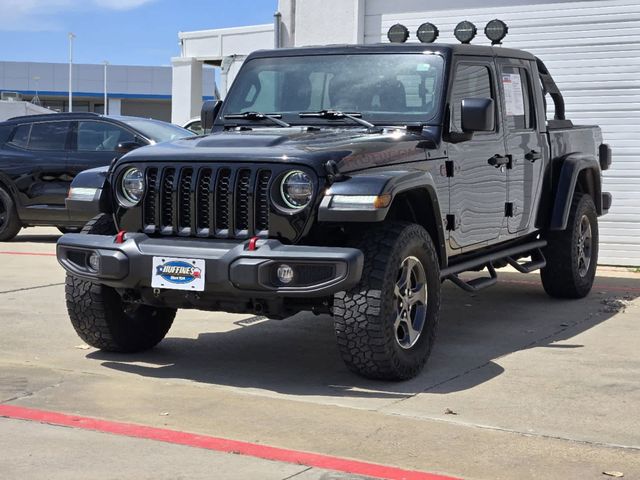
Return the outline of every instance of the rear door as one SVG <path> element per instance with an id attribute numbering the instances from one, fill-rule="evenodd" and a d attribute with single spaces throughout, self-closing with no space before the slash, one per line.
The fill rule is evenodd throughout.
<path id="1" fill-rule="evenodd" d="M 507 217 L 508 235 L 526 234 L 534 227 L 536 211 L 536 201 L 542 181 L 546 144 L 536 123 L 535 106 L 532 87 L 534 85 L 529 62 L 525 60 L 502 58 L 498 58 L 497 63 L 500 73 L 505 134 L 506 150 L 512 160 L 507 172 L 508 181 L 507 194 Z"/>
<path id="2" fill-rule="evenodd" d="M 119 143 L 136 141 L 136 135 L 131 131 L 117 124 L 101 120 L 80 120 L 74 123 L 72 147 L 68 159 L 68 170 L 73 177 L 84 170 L 109 165 L 117 155 L 116 149 Z"/>
<path id="3" fill-rule="evenodd" d="M 19 175 L 13 178 L 20 195 L 20 200 L 25 210 L 21 216 L 26 220 L 45 220 L 54 222 L 58 220 L 66 220 L 65 202 L 70 182 L 70 177 L 66 169 L 66 165 L 70 139 L 71 121 L 46 121 L 30 124 L 21 124 L 16 127 L 6 147 L 14 150 L 16 154 L 20 156 Z"/>

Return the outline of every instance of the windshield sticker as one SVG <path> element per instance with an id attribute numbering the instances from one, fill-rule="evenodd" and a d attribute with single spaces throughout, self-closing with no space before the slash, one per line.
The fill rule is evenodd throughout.
<path id="1" fill-rule="evenodd" d="M 420 72 L 426 72 L 430 70 L 431 69 L 431 65 L 428 63 L 417 64 L 417 71 Z"/>
<path id="2" fill-rule="evenodd" d="M 508 116 L 521 116 L 525 115 L 524 97 L 520 73 L 515 74 L 503 74 L 502 77 L 503 89 L 505 98 L 506 114 Z"/>

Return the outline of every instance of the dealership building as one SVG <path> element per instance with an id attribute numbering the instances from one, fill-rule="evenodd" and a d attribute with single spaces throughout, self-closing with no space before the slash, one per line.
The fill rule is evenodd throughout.
<path id="1" fill-rule="evenodd" d="M 334 44 L 366 44 L 386 42 L 388 29 L 399 22 L 410 30 L 409 42 L 417 42 L 416 32 L 421 23 L 430 22 L 439 27 L 441 43 L 457 43 L 453 35 L 454 28 L 462 19 L 474 22 L 480 33 L 490 20 L 500 18 L 508 24 L 510 31 L 504 43 L 506 47 L 528 50 L 543 59 L 564 94 L 567 105 L 567 116 L 577 124 L 599 124 L 602 128 L 605 140 L 613 147 L 613 167 L 605 173 L 605 188 L 613 194 L 613 206 L 609 214 L 601 219 L 601 264 L 640 266 L 640 119 L 640 2 L 627 0 L 556 1 L 522 0 L 395 0 L 280 0 L 273 24 L 180 33 L 181 56 L 173 59 L 173 121 L 180 123 L 200 111 L 203 74 L 208 65 L 220 70 L 220 93 L 224 95 L 247 55 L 254 50 L 266 48 Z M 489 45 L 489 41 L 480 34 L 472 43 Z"/>
<path id="2" fill-rule="evenodd" d="M 166 67 L 109 65 L 99 64 L 74 64 L 72 70 L 73 111 L 104 113 L 105 97 L 105 72 L 108 110 L 110 115 L 128 115 L 145 117 L 168 121 L 171 119 L 172 68 Z M 20 100 L 32 102 L 55 111 L 69 111 L 68 93 L 69 89 L 69 65 L 65 63 L 13 62 L 0 62 L 0 96 L 2 100 Z M 205 68 L 202 72 L 200 100 L 213 98 L 215 94 L 214 70 Z"/>

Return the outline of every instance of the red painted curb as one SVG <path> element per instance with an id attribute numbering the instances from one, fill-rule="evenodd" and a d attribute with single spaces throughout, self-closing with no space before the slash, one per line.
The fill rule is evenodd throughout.
<path id="1" fill-rule="evenodd" d="M 10 405 L 0 405 L 0 417 L 38 422 L 137 438 L 146 439 L 222 452 L 244 455 L 269 460 L 302 465 L 352 474 L 392 480 L 456 480 L 455 478 L 433 474 L 330 456 L 286 449 L 220 438 L 146 426 L 117 422 L 106 421 L 93 418 L 70 415 Z"/>
<path id="2" fill-rule="evenodd" d="M 4 251 L 0 251 L 0 255 L 13 255 L 34 256 L 54 256 L 55 258 L 56 254 L 54 253 L 49 253 L 27 252 L 20 252 Z"/>

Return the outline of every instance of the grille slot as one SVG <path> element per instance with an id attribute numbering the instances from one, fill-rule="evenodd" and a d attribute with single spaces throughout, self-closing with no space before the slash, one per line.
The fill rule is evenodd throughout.
<path id="1" fill-rule="evenodd" d="M 181 170 L 178 196 L 179 214 L 179 225 L 180 229 L 190 229 L 191 225 L 191 214 L 192 210 L 191 191 L 191 186 L 193 175 L 193 170 L 189 168 Z"/>
<path id="2" fill-rule="evenodd" d="M 256 230 L 257 232 L 269 230 L 269 201 L 268 188 L 271 177 L 271 171 L 265 170 L 261 170 L 258 176 L 256 192 L 256 207 L 255 211 L 256 219 Z"/>
<path id="3" fill-rule="evenodd" d="M 269 190 L 273 172 L 269 169 L 236 168 L 229 166 L 218 168 L 190 166 L 183 168 L 149 166 L 146 171 L 147 188 L 142 211 L 143 228 L 146 233 L 153 234 L 225 238 L 247 238 L 255 235 L 268 236 L 270 199 Z"/>
<path id="4" fill-rule="evenodd" d="M 163 232 L 172 233 L 174 228 L 174 216 L 175 218 L 173 195 L 173 186 L 175 178 L 175 169 L 169 168 L 164 171 L 161 189 L 161 207 L 162 225 L 161 225 Z"/>
<path id="5" fill-rule="evenodd" d="M 157 208 L 156 204 L 157 200 L 158 176 L 158 172 L 157 168 L 151 168 L 147 170 L 147 194 L 145 198 L 144 213 L 144 226 L 153 226 L 152 231 L 155 231 L 155 226 L 158 222 L 157 217 Z"/>
<path id="6" fill-rule="evenodd" d="M 251 195 L 250 191 L 251 171 L 246 169 L 239 170 L 237 183 L 235 203 L 235 227 L 237 232 L 248 232 L 250 228 L 249 222 L 250 214 L 250 205 Z"/>
<path id="7" fill-rule="evenodd" d="M 197 213 L 197 227 L 199 232 L 203 231 L 207 235 L 211 229 L 211 219 L 212 207 L 211 202 L 212 170 L 210 169 L 202 169 L 199 177 L 196 195 L 197 195 L 196 203 Z"/>
<path id="8" fill-rule="evenodd" d="M 216 203 L 215 220 L 215 227 L 216 233 L 230 230 L 229 229 L 229 209 L 230 199 L 229 199 L 231 176 L 231 171 L 225 168 L 220 171 L 217 180 L 215 192 Z"/>

